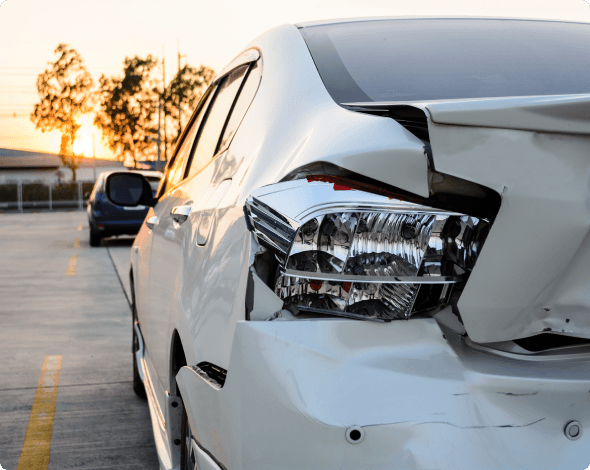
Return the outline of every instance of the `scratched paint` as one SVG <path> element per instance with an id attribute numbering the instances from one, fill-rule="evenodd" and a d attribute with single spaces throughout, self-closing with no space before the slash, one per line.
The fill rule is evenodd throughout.
<path id="1" fill-rule="evenodd" d="M 27 428 L 20 458 L 18 463 L 17 470 L 47 470 L 49 462 L 51 438 L 55 413 L 55 407 L 62 357 L 61 355 L 51 355 L 45 357 Z"/>

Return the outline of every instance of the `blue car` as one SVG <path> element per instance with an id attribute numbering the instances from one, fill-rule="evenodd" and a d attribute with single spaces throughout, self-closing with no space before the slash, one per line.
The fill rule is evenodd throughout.
<path id="1" fill-rule="evenodd" d="M 94 247 L 100 246 L 102 238 L 124 234 L 133 235 L 137 234 L 144 220 L 149 208 L 144 206 L 132 207 L 124 207 L 116 205 L 108 201 L 104 192 L 104 183 L 106 178 L 111 172 L 102 172 L 99 175 L 89 199 L 87 208 L 89 223 L 89 235 L 90 245 Z M 155 195 L 163 173 L 155 171 L 130 171 L 130 173 L 139 173 L 146 177 L 150 184 L 155 197 Z"/>

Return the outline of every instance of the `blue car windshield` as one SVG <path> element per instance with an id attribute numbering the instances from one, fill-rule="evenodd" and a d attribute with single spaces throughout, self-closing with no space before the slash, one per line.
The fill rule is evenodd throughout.
<path id="1" fill-rule="evenodd" d="M 327 90 L 336 102 L 343 103 L 375 101 L 407 101 L 590 93 L 590 24 L 540 21 L 487 19 L 392 19 L 305 26 L 300 29 Z"/>

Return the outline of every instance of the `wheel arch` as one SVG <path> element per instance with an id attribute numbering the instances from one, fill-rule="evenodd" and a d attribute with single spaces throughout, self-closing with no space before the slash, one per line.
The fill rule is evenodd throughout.
<path id="1" fill-rule="evenodd" d="M 170 358 L 169 371 L 170 369 L 169 379 L 170 383 L 169 385 L 170 395 L 179 396 L 181 395 L 176 383 L 176 376 L 181 368 L 187 365 L 186 355 L 183 344 L 177 329 L 174 329 L 171 341 Z"/>
<path id="2" fill-rule="evenodd" d="M 135 290 L 134 283 L 133 266 L 131 266 L 129 272 L 130 292 L 130 296 L 131 298 L 129 299 L 133 307 L 134 304 L 135 306 Z"/>

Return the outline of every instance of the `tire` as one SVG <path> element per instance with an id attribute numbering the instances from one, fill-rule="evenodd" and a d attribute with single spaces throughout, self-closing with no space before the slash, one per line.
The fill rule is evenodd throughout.
<path id="1" fill-rule="evenodd" d="M 138 371 L 137 359 L 134 351 L 133 356 L 133 389 L 136 394 L 141 398 L 145 400 L 147 397 L 145 387 L 142 381 Z M 138 348 L 137 337 L 134 330 L 133 332 L 133 344 L 136 352 Z"/>
<path id="2" fill-rule="evenodd" d="M 136 333 L 134 326 L 137 318 L 134 295 L 133 294 L 132 315 L 132 349 L 133 371 L 133 389 L 136 394 L 137 395 L 144 400 L 147 399 L 145 387 L 143 383 L 139 374 L 136 353 L 139 349 L 139 340 Z"/>
<path id="3" fill-rule="evenodd" d="M 91 227 L 90 228 L 89 240 L 91 248 L 92 247 L 99 247 L 101 244 L 101 240 L 102 238 L 100 232 L 99 232 Z"/>
<path id="4" fill-rule="evenodd" d="M 180 466 L 180 470 L 198 470 L 198 467 L 196 466 L 195 457 L 191 450 L 192 431 L 190 425 L 186 411 L 185 407 L 183 406 L 182 422 L 181 437 Z"/>

